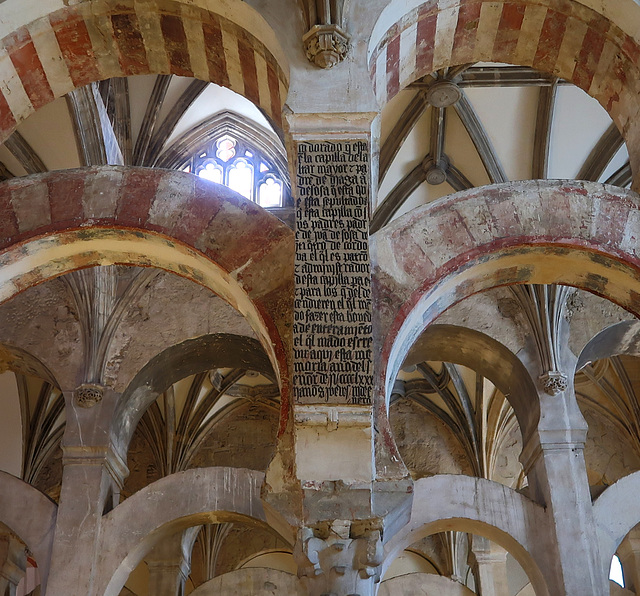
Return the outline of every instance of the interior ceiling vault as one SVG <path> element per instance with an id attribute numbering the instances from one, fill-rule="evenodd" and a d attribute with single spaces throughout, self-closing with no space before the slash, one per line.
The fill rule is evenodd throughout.
<path id="1" fill-rule="evenodd" d="M 375 232 L 402 213 L 422 203 L 429 202 L 443 195 L 481 185 L 507 182 L 511 180 L 563 178 L 600 182 L 628 188 L 631 183 L 631 169 L 622 136 L 603 110 L 587 95 L 565 81 L 528 68 L 494 64 L 469 64 L 433 73 L 415 82 L 399 93 L 383 111 L 383 128 L 380 155 L 380 191 L 371 221 L 371 231 Z M 588 133 L 577 141 L 575 133 L 586 128 Z"/>
<path id="2" fill-rule="evenodd" d="M 628 344 L 625 354 L 594 358 L 576 371 L 575 362 L 601 331 L 634 317 L 603 297 L 627 284 L 628 252 L 613 256 L 579 236 L 550 240 L 541 216 L 530 207 L 551 183 L 507 184 L 527 180 L 589 181 L 630 189 L 632 180 L 629 152 L 619 129 L 597 101 L 566 80 L 526 67 L 475 61 L 423 74 L 394 95 L 379 112 L 379 140 L 358 128 L 370 113 L 380 81 L 418 59 L 407 47 L 419 42 L 418 19 L 420 1 L 370 2 L 390 19 L 386 40 L 373 49 L 376 22 L 354 22 L 352 0 L 294 0 L 296 14 L 273 14 L 286 3 L 257 0 L 220 2 L 220 14 L 186 0 L 177 19 L 153 0 L 170 63 L 174 28 L 184 34 L 194 13 L 224 24 L 216 54 L 204 40 L 179 39 L 189 51 L 200 44 L 206 69 L 230 72 L 247 97 L 201 79 L 212 73 L 164 74 L 110 78 L 82 86 L 36 110 L 0 145 L 0 173 L 17 230 L 5 236 L 42 243 L 51 269 L 20 278 L 26 289 L 0 305 L 0 388 L 11 405 L 0 429 L 0 468 L 39 490 L 63 512 L 56 547 L 81 570 L 75 582 L 103 595 L 166 596 L 152 584 L 168 569 L 183 583 L 170 596 L 188 594 L 223 574 L 252 568 L 285 572 L 315 587 L 308 594 L 376 593 L 354 588 L 319 587 L 322 577 L 354 576 L 359 583 L 423 573 L 451 583 L 459 594 L 492 592 L 475 584 L 488 542 L 517 547 L 509 556 L 509 596 L 529 596 L 555 572 L 549 544 L 565 557 L 548 594 L 560 593 L 565 571 L 590 539 L 565 537 L 591 515 L 593 497 L 640 468 L 640 360 Z M 270 175 L 279 180 L 283 207 L 271 209 L 286 225 L 232 191 L 189 176 L 214 154 L 202 152 L 225 135 L 235 136 L 229 167 L 255 156 L 253 199 Z M 436 219 L 437 201 L 454 193 L 499 184 L 527 205 L 533 239 L 507 231 L 483 221 L 464 247 L 473 219 L 501 190 L 473 192 L 469 219 Z M 106 167 L 69 173 L 57 195 L 42 193 L 44 235 L 28 193 L 38 194 L 38 178 L 13 179 L 88 166 L 156 167 L 138 189 L 136 169 L 106 218 L 87 214 L 108 195 L 109 177 L 85 180 Z M 59 264 L 66 247 L 51 206 L 71 202 L 80 215 L 64 228 L 82 241 L 97 228 L 94 247 Z M 134 8 L 129 39 L 114 27 L 113 44 L 147 43 L 150 35 L 137 0 L 121 0 Z M 495 7 L 524 11 L 525 2 L 460 2 L 454 8 L 484 8 L 474 25 L 481 37 Z M 367 174 L 357 182 L 322 174 L 350 167 L 378 173 L 371 190 Z M 332 217 L 318 209 L 312 190 L 338 197 L 346 198 Z M 329 156 L 309 149 L 308 173 L 297 148 L 336 141 L 345 144 Z M 611 0 L 561 1 L 557 5 L 616 12 Z M 336 362 L 346 336 L 355 343 L 325 382 L 310 376 Z M 568 278 L 550 276 L 572 259 L 596 264 Z M 296 388 L 350 387 L 344 402 Z M 595 195 L 590 185 L 561 184 L 557 196 Z M 318 80 L 344 92 L 344 113 L 337 93 L 307 99 L 304 92 L 320 90 Z M 117 561 L 118 568 L 83 562 L 83 549 Z M 138 260 L 121 257 L 118 234 L 141 249 Z M 105 480 L 70 475 L 98 461 Z M 385 566 L 398 536 L 405 540 L 395 569 Z M 374 92 L 360 93 L 381 56 Z M 594 212 L 566 203 L 587 227 Z M 498 206 L 517 221 L 520 214 L 515 200 Z M 72 585 L 54 559 L 56 585 Z M 447 0 L 425 3 L 426 10 L 450 10 Z M 429 221 L 402 228 L 412 211 Z M 338 289 L 357 306 L 337 307 Z M 41 366 L 26 366 L 14 343 Z M 295 267 L 309 263 L 304 289 Z M 163 525 L 143 526 L 157 509 Z M 295 53 L 283 32 L 297 31 Z M 143 72 L 170 72 L 147 61 Z M 355 64 L 368 52 L 377 55 L 371 64 Z M 346 263 L 358 276 L 335 274 Z M 130 216 L 119 219 L 131 191 Z M 94 509 L 81 519 L 84 496 Z M 614 199 L 635 195 L 606 188 Z M 582 509 L 570 510 L 579 488 Z M 500 530 L 481 540 L 474 531 Z M 510 34 L 506 16 L 497 35 Z M 276 586 L 264 575 L 259 589 Z M 487 206 L 487 220 L 502 217 Z M 0 525 L 0 543 L 11 530 Z M 558 532 L 546 544 L 540 534 Z M 195 194 L 178 196 L 190 184 Z M 531 244 L 539 252 L 522 257 Z M 463 60 L 482 58 L 470 51 Z"/>

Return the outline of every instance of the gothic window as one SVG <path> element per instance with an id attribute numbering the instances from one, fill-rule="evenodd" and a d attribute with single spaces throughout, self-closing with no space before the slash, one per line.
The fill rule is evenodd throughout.
<path id="1" fill-rule="evenodd" d="M 208 142 L 205 147 L 195 153 L 182 169 L 195 174 L 202 178 L 225 185 L 247 198 L 266 208 L 282 206 L 285 198 L 285 184 L 271 160 L 242 139 L 229 134 L 223 134 Z"/>

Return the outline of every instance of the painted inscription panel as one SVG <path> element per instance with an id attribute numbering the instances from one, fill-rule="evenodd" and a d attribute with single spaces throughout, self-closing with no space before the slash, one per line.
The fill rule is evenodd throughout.
<path id="1" fill-rule="evenodd" d="M 369 147 L 366 141 L 305 142 L 297 144 L 296 255 L 295 268 L 294 345 L 294 397 L 298 403 L 370 404 L 372 391 L 372 352 L 370 265 L 368 245 L 369 165 Z"/>

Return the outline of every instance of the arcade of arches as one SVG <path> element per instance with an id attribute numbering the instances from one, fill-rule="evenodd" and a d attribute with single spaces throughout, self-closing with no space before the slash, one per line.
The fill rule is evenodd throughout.
<path id="1" fill-rule="evenodd" d="M 590 596 L 640 594 L 640 139 L 640 7 L 635 0 L 0 0 L 0 596 L 275 596 L 464 596 Z"/>

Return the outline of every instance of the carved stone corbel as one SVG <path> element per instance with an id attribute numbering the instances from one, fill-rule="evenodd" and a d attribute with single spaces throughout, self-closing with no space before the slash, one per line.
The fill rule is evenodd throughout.
<path id="1" fill-rule="evenodd" d="M 375 584 L 380 581 L 380 566 L 383 560 L 383 547 L 379 530 L 372 529 L 359 533 L 349 520 L 334 520 L 320 524 L 313 528 L 307 527 L 301 528 L 298 533 L 298 538 L 294 551 L 294 556 L 298 564 L 298 575 L 305 584 L 310 596 L 322 596 L 328 594 L 335 596 L 373 596 Z"/>
<path id="2" fill-rule="evenodd" d="M 350 47 L 350 37 L 343 28 L 342 17 L 342 10 L 343 0 L 303 0 L 303 6 L 309 29 L 302 39 L 304 48 L 308 59 L 317 66 L 324 69 L 331 68 L 345 59 Z"/>
<path id="3" fill-rule="evenodd" d="M 326 69 L 331 68 L 340 62 L 344 60 L 349 50 L 349 45 L 350 37 L 337 25 L 329 24 L 331 25 L 314 25 L 302 38 L 307 58 L 318 67 Z"/>

